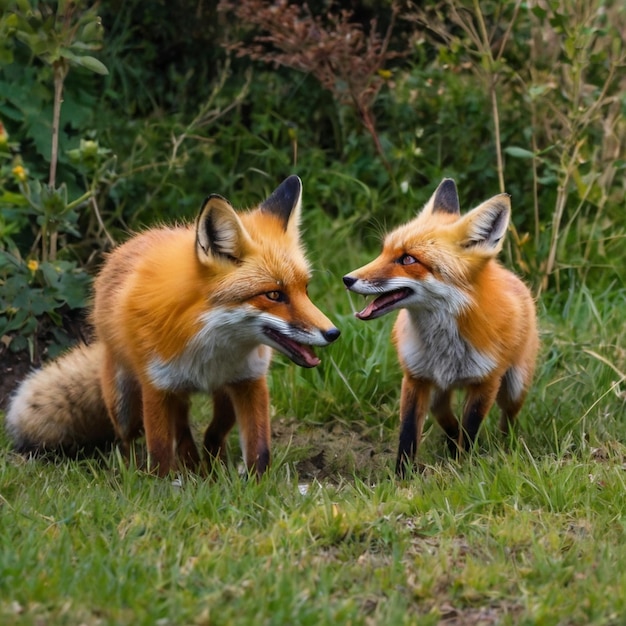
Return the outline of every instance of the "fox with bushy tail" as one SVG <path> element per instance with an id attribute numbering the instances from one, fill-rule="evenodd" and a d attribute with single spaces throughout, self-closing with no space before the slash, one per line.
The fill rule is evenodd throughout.
<path id="1" fill-rule="evenodd" d="M 538 336 L 534 301 L 528 288 L 520 279 L 497 262 L 510 217 L 510 197 L 506 194 L 497 195 L 461 216 L 457 189 L 453 179 L 444 179 L 421 212 L 411 221 L 385 236 L 381 254 L 369 264 L 346 275 L 342 280 L 350 291 L 375 297 L 356 317 L 362 320 L 371 320 L 400 309 L 393 331 L 393 337 L 403 372 L 400 407 L 400 432 L 396 471 L 402 477 L 413 463 L 421 437 L 426 414 L 430 410 L 445 432 L 453 453 L 471 446 L 486 415 L 495 401 L 501 408 L 500 429 L 506 433 L 521 409 L 532 381 L 538 347 Z M 458 388 L 466 389 L 467 395 L 460 423 L 451 407 L 452 391 Z"/>
<path id="2" fill-rule="evenodd" d="M 298 176 L 289 176 L 260 206 L 248 211 L 237 211 L 220 195 L 208 196 L 194 225 L 152 228 L 129 239 L 110 254 L 95 282 L 92 318 L 96 339 L 92 345 L 78 347 L 29 376 L 13 395 L 6 416 L 6 429 L 16 448 L 23 452 L 88 448 L 116 439 L 127 453 L 132 440 L 145 433 L 150 468 L 162 475 L 182 467 L 197 469 L 201 461 L 189 424 L 189 394 L 201 391 L 213 395 L 213 418 L 204 435 L 203 447 L 208 463 L 223 455 L 225 435 L 237 424 L 246 467 L 260 476 L 270 463 L 270 401 L 266 378 L 274 349 L 307 369 L 321 363 L 312 347 L 330 345 L 341 333 L 306 295 L 311 272 L 299 238 L 302 186 Z"/>

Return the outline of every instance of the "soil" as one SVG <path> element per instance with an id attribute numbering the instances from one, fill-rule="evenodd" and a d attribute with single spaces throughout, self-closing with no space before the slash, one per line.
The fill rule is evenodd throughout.
<path id="1" fill-rule="evenodd" d="M 6 410 L 7 405 L 10 395 L 19 383 L 29 372 L 33 367 L 28 352 L 24 350 L 17 353 L 12 353 L 3 341 L 0 345 L 0 411 Z"/>
<path id="2" fill-rule="evenodd" d="M 56 328 L 48 317 L 43 317 L 38 320 L 36 332 L 30 337 L 30 346 L 26 349 L 14 351 L 16 334 L 11 334 L 0 337 L 0 411 L 5 411 L 11 394 L 22 380 L 33 370 L 41 366 L 49 356 L 51 350 L 58 349 L 59 337 L 69 344 L 74 343 L 80 340 L 85 341 L 89 338 L 90 332 L 88 327 L 84 320 L 84 312 L 77 310 L 69 310 L 60 309 L 58 312 L 61 318 L 61 325 Z"/>
<path id="3" fill-rule="evenodd" d="M 293 461 L 300 479 L 306 481 L 317 480 L 321 482 L 337 483 L 345 479 L 351 480 L 355 475 L 366 481 L 369 476 L 384 476 L 387 468 L 392 468 L 395 460 L 395 441 L 386 430 L 381 433 L 381 428 L 368 426 L 361 421 L 347 422 L 335 420 L 322 424 L 306 424 L 295 418 L 276 418 L 272 424 L 272 449 L 279 454 L 284 453 L 289 461 Z"/>

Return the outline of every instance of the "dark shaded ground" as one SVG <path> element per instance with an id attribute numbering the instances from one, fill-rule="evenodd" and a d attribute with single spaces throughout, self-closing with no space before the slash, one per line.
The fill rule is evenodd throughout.
<path id="1" fill-rule="evenodd" d="M 29 372 L 33 368 L 28 351 L 23 351 L 16 353 L 11 352 L 5 344 L 1 342 L 0 347 L 0 411 L 6 410 L 8 400 L 12 391 Z"/>
<path id="2" fill-rule="evenodd" d="M 57 327 L 47 316 L 38 319 L 36 332 L 29 338 L 30 346 L 24 350 L 14 351 L 15 335 L 0 336 L 0 411 L 5 411 L 11 394 L 24 377 L 31 371 L 39 367 L 48 358 L 50 351 L 59 350 L 59 342 L 64 341 L 68 345 L 80 340 L 87 341 L 90 335 L 89 325 L 85 321 L 85 312 L 81 310 L 67 310 L 61 309 L 57 311 L 61 318 L 61 325 Z"/>

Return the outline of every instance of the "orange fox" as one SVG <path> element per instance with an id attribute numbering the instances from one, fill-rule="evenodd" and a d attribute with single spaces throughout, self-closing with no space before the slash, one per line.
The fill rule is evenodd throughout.
<path id="1" fill-rule="evenodd" d="M 151 465 L 162 476 L 182 465 L 195 469 L 201 460 L 191 434 L 188 417 L 190 392 L 202 391 L 213 395 L 214 415 L 204 437 L 204 451 L 209 461 L 223 453 L 224 438 L 237 422 L 247 469 L 263 474 L 270 461 L 270 405 L 266 379 L 273 347 L 302 367 L 314 367 L 320 362 L 310 346 L 325 346 L 337 339 L 340 332 L 312 303 L 306 294 L 310 273 L 299 238 L 302 184 L 298 177 L 290 176 L 255 210 L 237 213 L 225 199 L 215 194 L 206 199 L 194 228 L 189 226 L 154 228 L 136 236 L 112 252 L 96 280 L 92 318 L 97 340 L 92 346 L 78 348 L 27 378 L 13 397 L 6 418 L 8 433 L 21 451 L 87 446 L 117 436 L 125 449 L 143 430 Z"/>
<path id="2" fill-rule="evenodd" d="M 461 217 L 456 186 L 452 179 L 444 179 L 416 218 L 386 235 L 380 257 L 342 278 L 346 287 L 355 293 L 376 296 L 356 317 L 362 320 L 371 320 L 401 308 L 393 330 L 393 338 L 403 371 L 400 410 L 401 423 L 396 473 L 402 477 L 413 462 L 421 437 L 426 414 L 429 408 L 447 435 L 451 451 L 456 454 L 459 448 L 468 449 L 473 443 L 482 422 L 495 401 L 501 408 L 500 429 L 506 433 L 521 409 L 533 377 L 538 346 L 535 306 L 530 292 L 520 279 L 496 262 L 510 218 L 510 197 L 506 194 L 497 195 Z M 466 388 L 467 396 L 460 425 L 451 408 L 451 395 L 455 388 Z"/>

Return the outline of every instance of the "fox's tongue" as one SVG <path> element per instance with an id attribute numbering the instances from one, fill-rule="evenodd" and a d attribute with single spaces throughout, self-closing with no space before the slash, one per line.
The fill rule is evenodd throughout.
<path id="1" fill-rule="evenodd" d="M 404 299 L 412 292 L 409 289 L 403 288 L 382 295 L 378 297 L 370 303 L 361 311 L 355 314 L 357 318 L 363 320 L 370 320 L 384 315 L 391 306 Z"/>
<path id="2" fill-rule="evenodd" d="M 297 342 L 272 329 L 266 328 L 265 333 L 277 344 L 283 348 L 282 352 L 288 356 L 293 362 L 302 367 L 311 368 L 320 364 L 321 360 L 316 356 L 311 347 Z"/>
<path id="3" fill-rule="evenodd" d="M 321 361 L 309 346 L 304 345 L 291 340 L 287 340 L 291 349 L 288 356 L 293 362 L 302 367 L 310 368 L 319 365 Z"/>

